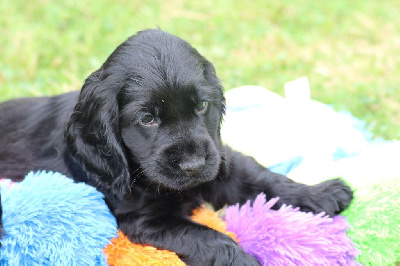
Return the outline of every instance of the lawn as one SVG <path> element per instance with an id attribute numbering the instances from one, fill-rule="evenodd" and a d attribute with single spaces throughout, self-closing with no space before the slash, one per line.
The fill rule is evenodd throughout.
<path id="1" fill-rule="evenodd" d="M 283 95 L 283 83 L 304 76 L 309 78 L 314 99 L 333 105 L 336 110 L 346 110 L 365 121 L 375 136 L 387 139 L 400 139 L 400 25 L 400 1 L 348 0 L 324 1 L 301 0 L 295 1 L 272 1 L 260 0 L 244 1 L 222 0 L 183 1 L 178 0 L 164 1 L 108 0 L 86 1 L 78 0 L 60 1 L 38 0 L 34 1 L 16 0 L 5 0 L 0 2 L 0 100 L 23 96 L 50 95 L 79 89 L 87 76 L 99 67 L 116 46 L 138 30 L 159 27 L 188 41 L 216 65 L 217 70 L 226 90 L 246 84 L 260 85 Z"/>

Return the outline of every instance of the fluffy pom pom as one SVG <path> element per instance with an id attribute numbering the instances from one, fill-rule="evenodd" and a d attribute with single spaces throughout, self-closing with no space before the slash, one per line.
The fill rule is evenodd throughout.
<path id="1" fill-rule="evenodd" d="M 6 234 L 2 240 L 2 247 L 0 251 L 0 257 L 1 265 L 56 265 L 61 263 L 65 265 L 107 265 L 106 260 L 102 250 L 117 233 L 115 220 L 103 200 L 104 196 L 94 188 L 82 183 L 75 183 L 70 179 L 57 173 L 38 172 L 37 174 L 29 173 L 22 183 L 15 183 L 11 188 L 8 183 L 1 182 L 2 193 L 1 197 L 3 209 L 3 223 Z"/>
<path id="2" fill-rule="evenodd" d="M 244 250 L 258 259 L 263 265 L 359 265 L 354 259 L 360 254 L 355 245 L 346 235 L 346 231 L 349 226 L 347 222 L 343 217 L 339 216 L 332 219 L 322 214 L 315 215 L 311 213 L 300 212 L 298 209 L 294 209 L 290 206 L 283 206 L 277 211 L 271 210 L 271 207 L 278 201 L 278 197 L 266 202 L 265 194 L 260 194 L 254 202 L 253 206 L 250 205 L 250 201 L 241 207 L 238 205 L 227 207 L 226 214 L 227 229 L 237 234 L 240 244 Z"/>

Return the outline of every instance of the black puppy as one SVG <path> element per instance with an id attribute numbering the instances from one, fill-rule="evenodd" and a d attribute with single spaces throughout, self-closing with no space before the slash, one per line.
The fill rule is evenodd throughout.
<path id="1" fill-rule="evenodd" d="M 17 99 L 0 104 L 0 176 L 20 181 L 29 170 L 47 170 L 56 171 L 94 186 L 105 195 L 107 203 L 117 219 L 119 228 L 134 242 L 148 244 L 175 252 L 189 265 L 257 265 L 257 261 L 247 254 L 229 237 L 192 221 L 188 217 L 194 209 L 206 201 L 218 209 L 227 204 L 242 203 L 264 191 L 269 198 L 279 196 L 282 202 L 300 207 L 303 211 L 324 212 L 333 216 L 348 206 L 352 198 L 352 190 L 338 179 L 311 186 L 296 183 L 284 176 L 273 173 L 258 164 L 252 159 L 223 146 L 220 139 L 220 125 L 225 106 L 222 88 L 212 64 L 187 43 L 179 38 L 159 30 L 146 30 L 135 35 L 120 45 L 100 68 L 87 78 L 80 93 L 74 92 L 52 97 Z"/>

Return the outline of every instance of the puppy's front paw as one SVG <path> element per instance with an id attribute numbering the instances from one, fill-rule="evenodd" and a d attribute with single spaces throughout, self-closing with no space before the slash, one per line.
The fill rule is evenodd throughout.
<path id="1" fill-rule="evenodd" d="M 311 211 L 317 213 L 324 212 L 331 217 L 343 211 L 351 202 L 353 198 L 353 193 L 350 187 L 345 184 L 341 179 L 332 179 L 321 183 L 314 186 L 309 187 L 309 197 L 303 202 L 304 204 L 301 210 Z"/>
<path id="2" fill-rule="evenodd" d="M 224 266 L 230 265 L 231 266 L 259 266 L 260 264 L 257 259 L 247 253 L 240 247 L 230 238 L 226 237 L 227 241 L 219 242 L 220 241 L 215 242 L 211 245 L 206 250 L 200 249 L 193 257 L 181 258 L 189 265 L 197 265 L 201 266 L 205 265 Z"/>
<path id="3" fill-rule="evenodd" d="M 258 266 L 260 265 L 259 261 L 252 256 L 248 254 L 241 249 L 240 249 L 236 256 L 233 259 L 229 265 L 236 266 Z"/>
<path id="4" fill-rule="evenodd" d="M 212 264 L 214 265 L 219 265 L 223 266 L 227 265 L 234 266 L 259 266 L 260 264 L 257 259 L 256 259 L 247 253 L 241 248 L 236 245 L 234 246 L 229 247 L 229 250 L 224 250 L 220 252 L 219 253 L 216 257 L 215 263 Z"/>

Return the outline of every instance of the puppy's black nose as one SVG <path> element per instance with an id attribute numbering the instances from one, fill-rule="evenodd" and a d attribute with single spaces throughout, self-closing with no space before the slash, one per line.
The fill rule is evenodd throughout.
<path id="1" fill-rule="evenodd" d="M 181 170 L 185 173 L 185 175 L 189 177 L 192 176 L 199 174 L 203 169 L 205 165 L 205 159 L 203 158 L 192 158 L 192 159 L 179 163 L 179 166 Z"/>

